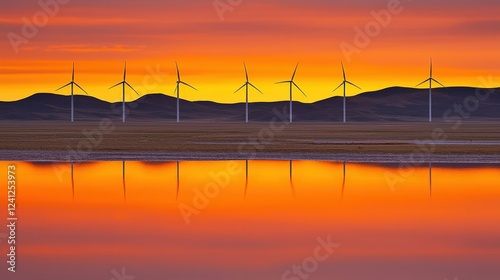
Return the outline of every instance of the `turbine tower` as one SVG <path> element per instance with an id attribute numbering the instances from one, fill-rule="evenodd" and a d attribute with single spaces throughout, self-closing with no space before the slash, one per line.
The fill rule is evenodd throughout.
<path id="1" fill-rule="evenodd" d="M 88 93 L 81 87 L 75 82 L 75 76 L 74 63 L 73 61 L 72 76 L 72 81 L 67 84 L 57 89 L 56 91 L 58 91 L 68 86 L 71 86 L 71 122 L 74 122 L 74 86 L 76 86 L 86 94 L 88 95 Z"/>
<path id="2" fill-rule="evenodd" d="M 108 89 L 111 89 L 120 85 L 122 85 L 122 122 L 125 123 L 125 98 L 126 86 L 127 86 L 131 89 L 139 96 L 139 94 L 126 80 L 126 71 L 127 65 L 125 61 L 124 72 L 123 79 L 124 80 L 111 87 Z"/>
<path id="3" fill-rule="evenodd" d="M 307 97 L 307 96 L 294 81 L 294 80 L 297 70 L 299 64 L 297 62 L 295 69 L 291 78 L 291 80 L 287 81 L 278 82 L 275 84 L 278 84 L 289 83 L 290 87 L 290 117 L 289 119 L 291 124 L 293 121 L 293 116 L 292 118 L 293 108 L 293 86 L 295 86 L 303 95 Z"/>
<path id="4" fill-rule="evenodd" d="M 429 82 L 429 122 L 432 123 L 432 83 L 433 81 L 445 88 L 445 86 L 440 83 L 440 82 L 433 78 L 433 72 L 432 57 L 430 60 L 430 77 L 421 83 L 416 86 L 417 87 L 427 82 Z"/>
<path id="5" fill-rule="evenodd" d="M 343 82 L 334 90 L 332 91 L 334 92 L 338 89 L 343 86 L 343 123 L 346 123 L 346 85 L 348 84 L 353 86 L 361 90 L 361 88 L 351 82 L 346 79 L 346 75 L 345 70 L 343 63 L 341 63 L 343 76 Z"/>
<path id="6" fill-rule="evenodd" d="M 245 62 L 244 64 L 245 71 L 246 77 L 246 81 L 239 89 L 234 92 L 234 94 L 236 93 L 245 87 L 246 89 L 246 123 L 250 122 L 249 121 L 249 86 L 253 87 L 256 90 L 260 93 L 263 94 L 260 90 L 251 83 L 249 81 L 248 71 L 247 70 Z"/>
<path id="7" fill-rule="evenodd" d="M 191 88 L 197 91 L 198 91 L 196 88 L 182 81 L 181 78 L 179 68 L 177 63 L 176 61 L 177 77 L 178 75 L 177 85 L 175 91 L 175 92 L 177 95 L 177 123 L 181 122 L 180 121 L 180 108 L 179 110 L 180 104 L 179 106 L 180 100 L 180 85 L 182 84 Z"/>

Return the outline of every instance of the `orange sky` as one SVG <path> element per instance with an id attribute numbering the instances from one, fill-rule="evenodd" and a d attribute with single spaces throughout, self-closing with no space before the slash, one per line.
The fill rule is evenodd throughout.
<path id="1" fill-rule="evenodd" d="M 219 15 L 212 1 L 163 1 L 157 0 L 139 1 L 88 1 L 74 0 L 59 5 L 58 9 L 34 35 L 16 46 L 12 44 L 13 36 L 23 36 L 24 18 L 32 23 L 34 15 L 44 15 L 43 9 L 34 1 L 26 0 L 3 4 L 0 20 L 0 31 L 5 35 L 0 42 L 0 100 L 16 100 L 38 92 L 51 92 L 70 81 L 72 60 L 76 62 L 76 81 L 94 97 L 110 101 L 118 101 L 121 97 L 119 89 L 107 90 L 122 79 L 123 61 L 128 60 L 128 81 L 142 94 L 158 91 L 172 96 L 175 85 L 175 60 L 180 64 L 183 80 L 198 88 L 199 92 L 182 88 L 181 97 L 190 100 L 210 100 L 220 102 L 244 102 L 244 93 L 233 94 L 244 82 L 243 62 L 247 63 L 251 81 L 264 92 L 264 96 L 252 91 L 251 101 L 287 100 L 288 86 L 273 84 L 278 81 L 289 79 L 296 63 L 301 62 L 295 81 L 309 96 L 295 95 L 297 101 L 312 102 L 332 96 L 331 92 L 341 81 L 340 60 L 345 62 L 348 79 L 368 91 L 398 85 L 411 87 L 427 78 L 429 58 L 434 57 L 435 77 L 446 86 L 461 85 L 491 87 L 500 86 L 499 77 L 500 54 L 498 50 L 500 23 L 498 17 L 500 5 L 494 0 L 476 1 L 401 1 L 396 11 L 388 12 L 387 4 L 398 0 L 344 1 L 283 1 L 244 1 Z M 355 43 L 356 27 L 363 29 L 374 20 L 372 13 L 382 11 L 391 14 L 391 19 L 363 47 Z M 358 48 L 359 52 L 347 57 L 339 47 L 344 43 Z M 357 88 L 348 88 L 348 96 L 360 93 Z M 479 77 L 490 77 L 486 83 L 481 82 Z M 136 99 L 136 95 L 128 94 L 128 100 Z M 68 94 L 70 89 L 64 89 L 60 94 Z"/>

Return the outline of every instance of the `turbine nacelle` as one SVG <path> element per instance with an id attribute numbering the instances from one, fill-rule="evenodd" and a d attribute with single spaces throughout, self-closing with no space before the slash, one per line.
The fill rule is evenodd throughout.
<path id="1" fill-rule="evenodd" d="M 274 84 L 283 84 L 287 83 L 291 85 L 291 87 L 295 86 L 306 98 L 307 96 L 303 90 L 294 82 L 294 79 L 296 75 L 299 64 L 298 62 L 297 64 L 292 75 L 291 80 L 278 82 Z M 292 94 L 292 92 L 289 93 Z"/>
<path id="2" fill-rule="evenodd" d="M 123 81 L 120 82 L 116 84 L 109 88 L 110 89 L 112 89 L 120 85 L 128 86 L 131 89 L 139 96 L 140 96 L 139 92 L 136 91 L 126 80 L 126 76 L 127 70 L 126 72 L 127 64 L 125 61 L 124 69 L 124 73 L 123 77 L 124 77 Z M 125 94 L 125 92 L 122 93 Z"/>
<path id="3" fill-rule="evenodd" d="M 245 87 L 251 86 L 252 87 L 260 93 L 262 94 L 264 93 L 251 83 L 249 81 L 249 76 L 247 68 L 245 62 L 244 65 L 246 81 L 243 85 L 234 92 L 234 94 L 236 93 Z"/>
<path id="4" fill-rule="evenodd" d="M 425 83 L 433 81 L 435 82 L 444 88 L 447 88 L 437 80 L 433 78 L 433 66 L 432 59 L 431 57 L 430 64 L 430 77 L 422 82 L 416 85 L 415 87 L 418 87 Z"/>
<path id="5" fill-rule="evenodd" d="M 344 85 L 348 84 L 357 88 L 361 90 L 363 90 L 360 87 L 347 80 L 346 75 L 345 69 L 343 64 L 341 61 L 342 72 L 343 76 L 343 80 L 341 84 L 332 91 L 333 92 L 334 92 Z M 345 93 L 344 91 L 344 95 L 345 97 Z"/>
<path id="6" fill-rule="evenodd" d="M 55 90 L 58 91 L 66 87 L 73 85 L 77 86 L 80 90 L 81 90 L 87 95 L 89 95 L 84 89 L 75 82 L 75 69 L 74 64 L 73 62 L 72 73 L 72 77 L 71 82 Z M 73 95 L 73 92 L 71 92 L 71 95 Z"/>

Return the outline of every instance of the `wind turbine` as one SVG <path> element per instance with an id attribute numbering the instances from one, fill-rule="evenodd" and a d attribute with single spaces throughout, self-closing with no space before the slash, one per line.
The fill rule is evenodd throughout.
<path id="1" fill-rule="evenodd" d="M 353 86 L 361 90 L 361 88 L 351 82 L 346 79 L 346 75 L 344 66 L 342 62 L 341 63 L 343 75 L 343 82 L 334 90 L 332 91 L 334 92 L 338 89 L 343 86 L 343 122 L 346 123 L 346 85 L 348 84 Z"/>
<path id="2" fill-rule="evenodd" d="M 177 95 L 177 123 L 181 122 L 180 121 L 180 111 L 179 106 L 180 86 L 182 84 L 191 88 L 197 91 L 198 91 L 196 88 L 182 81 L 181 78 L 179 68 L 177 63 L 176 61 L 177 77 L 178 75 L 177 85 L 175 91 L 175 92 Z"/>
<path id="3" fill-rule="evenodd" d="M 421 83 L 416 86 L 417 87 L 427 82 L 429 82 L 429 121 L 431 124 L 432 120 L 432 83 L 433 81 L 445 88 L 445 86 L 440 83 L 440 82 L 433 78 L 433 72 L 432 57 L 430 60 L 430 78 L 429 78 L 425 80 Z"/>
<path id="4" fill-rule="evenodd" d="M 294 80 L 297 70 L 299 64 L 297 62 L 295 69 L 291 78 L 291 80 L 287 81 L 278 82 L 275 84 L 278 84 L 289 83 L 290 87 L 290 123 L 294 122 L 293 121 L 292 112 L 293 114 L 293 107 L 292 109 L 293 103 L 293 86 L 295 86 L 303 95 L 307 97 L 307 96 L 294 81 Z"/>
<path id="5" fill-rule="evenodd" d="M 250 122 L 249 121 L 249 86 L 253 87 L 255 89 L 260 93 L 263 94 L 260 90 L 251 83 L 249 81 L 248 71 L 247 70 L 245 62 L 244 64 L 245 71 L 246 77 L 246 81 L 239 89 L 234 92 L 234 94 L 236 93 L 245 87 L 246 89 L 246 123 Z"/>
<path id="6" fill-rule="evenodd" d="M 58 91 L 68 86 L 71 86 L 71 122 L 74 122 L 74 87 L 75 85 L 80 89 L 86 94 L 88 95 L 88 93 L 81 87 L 75 82 L 75 76 L 74 63 L 73 61 L 72 76 L 72 81 L 67 84 L 57 89 L 56 91 Z"/>
<path id="7" fill-rule="evenodd" d="M 126 81 L 126 71 L 127 65 L 125 61 L 124 71 L 123 79 L 124 80 L 111 87 L 108 89 L 111 89 L 120 85 L 122 85 L 122 114 L 123 112 L 122 119 L 123 123 L 125 123 L 125 91 L 127 85 L 130 89 L 132 89 L 139 97 L 139 93 Z"/>

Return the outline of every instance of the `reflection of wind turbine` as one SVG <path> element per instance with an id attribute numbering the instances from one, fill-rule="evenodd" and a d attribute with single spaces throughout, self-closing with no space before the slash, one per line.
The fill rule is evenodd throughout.
<path id="1" fill-rule="evenodd" d="M 72 194 L 73 200 L 74 202 L 75 195 L 74 180 L 74 164 L 72 160 L 71 165 L 71 178 L 72 190 Z"/>
<path id="2" fill-rule="evenodd" d="M 180 186 L 180 165 L 179 161 L 176 161 L 176 200 L 178 199 Z"/>
<path id="3" fill-rule="evenodd" d="M 284 81 L 276 83 L 277 84 L 289 83 L 290 87 L 290 117 L 289 119 L 291 124 L 293 121 L 293 116 L 292 118 L 293 108 L 293 86 L 295 86 L 303 95 L 307 97 L 307 96 L 294 81 L 294 80 L 297 70 L 299 64 L 297 64 L 290 81 Z"/>
<path id="4" fill-rule="evenodd" d="M 431 200 L 432 198 L 432 162 L 430 162 L 429 165 L 429 183 L 430 195 Z"/>
<path id="5" fill-rule="evenodd" d="M 341 198 L 343 201 L 345 187 L 346 175 L 346 163 L 344 160 L 343 165 L 343 174 L 342 189 Z"/>
<path id="6" fill-rule="evenodd" d="M 346 123 L 346 85 L 348 84 L 353 86 L 361 90 L 361 88 L 347 80 L 346 77 L 346 75 L 343 63 L 341 63 L 343 75 L 343 82 L 334 90 L 332 91 L 334 92 L 338 89 L 343 86 L 343 122 Z"/>
<path id="7" fill-rule="evenodd" d="M 175 92 L 177 95 L 177 123 L 181 122 L 180 121 L 180 104 L 179 106 L 180 100 L 180 85 L 182 84 L 191 88 L 197 91 L 198 90 L 194 87 L 182 81 L 181 78 L 179 68 L 177 62 L 176 63 L 177 76 L 178 78 L 176 87 Z"/>
<path id="8" fill-rule="evenodd" d="M 246 161 L 246 174 L 245 189 L 244 197 L 246 197 L 247 193 L 248 185 L 249 169 L 249 165 L 248 165 L 249 163 L 247 159 Z"/>
<path id="9" fill-rule="evenodd" d="M 122 161 L 122 180 L 124 195 L 124 200 L 126 203 L 126 191 L 125 174 L 125 161 Z"/>
<path id="10" fill-rule="evenodd" d="M 263 94 L 260 90 L 251 83 L 249 81 L 248 70 L 247 72 L 246 64 L 244 64 L 245 71 L 246 77 L 246 83 L 233 93 L 236 93 L 245 87 L 246 89 L 246 123 L 250 122 L 249 121 L 249 86 L 253 87 L 256 90 L 260 93 Z"/>
<path id="11" fill-rule="evenodd" d="M 138 95 L 140 94 L 126 81 L 126 68 L 127 66 L 125 61 L 124 71 L 123 79 L 124 80 L 111 87 L 108 89 L 111 89 L 120 85 L 122 85 L 122 120 L 124 124 L 125 122 L 125 98 L 126 86 L 127 86 L 131 89 Z"/>
<path id="12" fill-rule="evenodd" d="M 432 58 L 430 61 L 430 77 L 421 83 L 416 86 L 417 87 L 427 82 L 429 82 L 429 122 L 432 122 L 432 83 L 433 81 L 445 88 L 445 86 L 440 83 L 440 82 L 433 78 L 433 71 Z"/>
<path id="13" fill-rule="evenodd" d="M 294 197 L 296 197 L 296 194 L 295 189 L 293 183 L 293 162 L 294 161 L 290 160 L 289 170 L 290 172 L 290 184 L 292 191 Z"/>
<path id="14" fill-rule="evenodd" d="M 71 86 L 71 122 L 74 122 L 74 86 L 76 86 L 80 89 L 86 94 L 88 95 L 88 93 L 81 87 L 75 82 L 75 75 L 74 64 L 73 62 L 72 77 L 72 81 L 67 84 L 57 89 L 56 91 L 58 91 L 68 86 Z"/>

